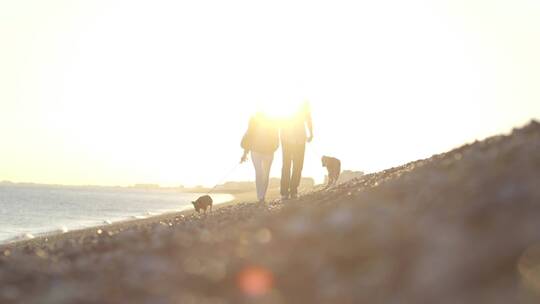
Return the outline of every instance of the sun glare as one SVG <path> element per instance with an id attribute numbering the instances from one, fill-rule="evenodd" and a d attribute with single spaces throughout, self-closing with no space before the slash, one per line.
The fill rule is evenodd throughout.
<path id="1" fill-rule="evenodd" d="M 262 102 L 258 104 L 257 108 L 257 112 L 261 112 L 265 114 L 271 118 L 279 120 L 286 119 L 291 117 L 298 112 L 302 105 L 308 101 L 300 99 L 284 98 L 282 99 L 276 99 L 266 102 Z"/>
<path id="2" fill-rule="evenodd" d="M 375 171 L 447 150 L 468 141 L 506 131 L 540 115 L 538 78 L 540 45 L 531 36 L 537 32 L 540 23 L 529 15 L 532 2 L 499 2 L 481 19 L 472 18 L 475 6 L 463 1 L 448 10 L 431 1 L 393 2 L 393 10 L 378 2 L 350 2 L 334 5 L 306 1 L 277 3 L 262 7 L 242 1 L 214 2 L 219 9 L 209 9 L 206 2 L 135 2 L 120 1 L 73 1 L 69 7 L 57 1 L 55 6 L 31 0 L 43 10 L 30 10 L 26 1 L 9 1 L 0 3 L 0 12 L 17 11 L 13 18 L 0 18 L 0 35 L 5 33 L 0 59 L 0 83 L 5 85 L 0 91 L 0 136 L 3 140 L 0 168 L 4 179 L 50 183 L 130 184 L 134 183 L 193 184 L 211 184 L 239 160 L 239 142 L 251 115 L 261 111 L 278 120 L 292 116 L 304 101 L 309 100 L 313 116 L 314 140 L 308 145 L 304 170 L 305 176 L 324 177 L 319 160 L 321 153 L 341 158 L 346 169 Z M 239 180 L 253 179 L 252 169 L 246 166 L 230 177 Z M 280 176 L 278 150 L 271 175 Z"/>

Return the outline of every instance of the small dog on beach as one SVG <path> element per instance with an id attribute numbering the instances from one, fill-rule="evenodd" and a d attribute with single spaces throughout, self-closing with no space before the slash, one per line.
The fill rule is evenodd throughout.
<path id="1" fill-rule="evenodd" d="M 212 198 L 208 195 L 204 195 L 200 197 L 195 201 L 191 201 L 194 206 L 195 209 L 199 214 L 201 209 L 206 213 L 208 206 L 211 212 L 212 210 L 212 206 L 213 202 Z"/>
<path id="2" fill-rule="evenodd" d="M 341 163 L 339 159 L 331 157 L 326 156 L 322 156 L 322 166 L 327 168 L 328 172 L 328 183 L 325 188 L 326 189 L 334 185 L 337 181 L 339 177 L 341 170 Z"/>

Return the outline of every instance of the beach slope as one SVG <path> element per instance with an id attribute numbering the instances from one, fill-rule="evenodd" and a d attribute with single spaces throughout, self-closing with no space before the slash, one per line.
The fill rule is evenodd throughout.
<path id="1" fill-rule="evenodd" d="M 465 145 L 452 151 L 353 180 L 329 190 L 307 193 L 296 200 L 261 205 L 253 203 L 228 204 L 207 215 L 198 215 L 193 213 L 173 214 L 134 223 L 98 228 L 46 240 L 42 239 L 5 246 L 0 249 L 0 303 L 450 303 L 538 303 L 540 289 L 540 125 L 535 121 L 508 134 Z"/>

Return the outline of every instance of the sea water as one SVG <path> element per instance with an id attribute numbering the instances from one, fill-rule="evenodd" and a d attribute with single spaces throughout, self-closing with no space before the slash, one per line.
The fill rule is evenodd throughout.
<path id="1" fill-rule="evenodd" d="M 87 187 L 74 187 L 27 185 L 9 185 L 1 184 L 0 189 L 0 244 L 22 239 L 28 239 L 45 233 L 58 233 L 131 219 L 144 218 L 150 216 L 192 208 L 191 201 L 203 194 L 197 193 L 186 193 L 154 189 Z M 215 205 L 234 199 L 230 194 L 211 194 Z"/>

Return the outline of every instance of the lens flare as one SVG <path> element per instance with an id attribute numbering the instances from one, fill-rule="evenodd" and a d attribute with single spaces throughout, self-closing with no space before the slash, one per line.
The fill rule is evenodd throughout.
<path id="1" fill-rule="evenodd" d="M 239 273 L 238 278 L 238 286 L 243 294 L 252 297 L 258 297 L 263 296 L 269 293 L 273 286 L 274 281 L 272 273 L 268 270 L 262 267 L 256 266 L 251 266 L 244 269 Z"/>

